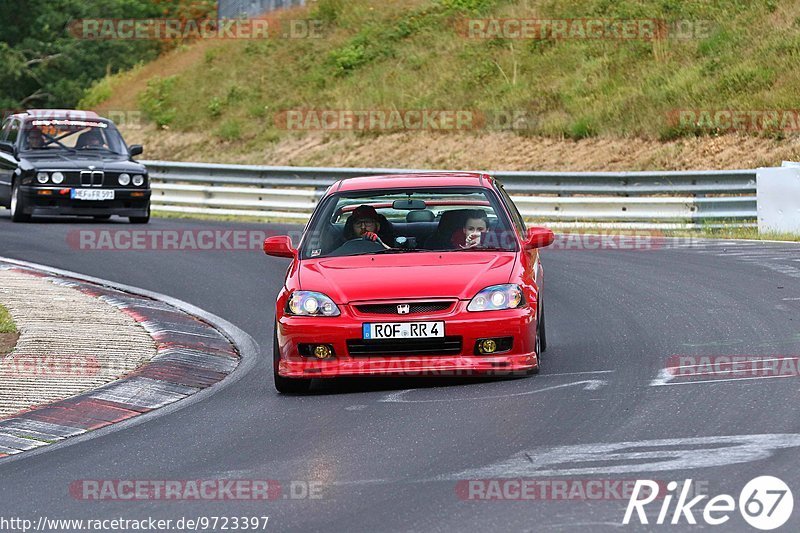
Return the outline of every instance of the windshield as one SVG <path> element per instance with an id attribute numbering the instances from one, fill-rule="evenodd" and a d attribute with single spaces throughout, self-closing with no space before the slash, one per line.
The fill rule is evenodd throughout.
<path id="1" fill-rule="evenodd" d="M 25 124 L 21 146 L 21 151 L 46 153 L 58 151 L 109 153 L 119 155 L 127 155 L 127 149 L 119 133 L 112 124 L 102 120 L 94 119 L 32 119 Z"/>
<path id="2" fill-rule="evenodd" d="M 313 258 L 396 253 L 427 252 L 468 252 L 492 250 L 513 251 L 517 246 L 515 235 L 496 195 L 484 188 L 439 189 L 408 189 L 364 192 L 360 191 L 333 195 L 327 199 L 311 222 L 301 247 L 301 259 Z"/>

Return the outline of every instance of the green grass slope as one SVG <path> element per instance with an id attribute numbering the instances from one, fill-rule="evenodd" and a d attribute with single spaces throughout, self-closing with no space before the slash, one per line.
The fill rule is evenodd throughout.
<path id="1" fill-rule="evenodd" d="M 298 109 L 381 110 L 397 109 L 478 110 L 491 117 L 527 117 L 519 134 L 561 138 L 628 137 L 663 140 L 719 132 L 714 126 L 678 127 L 668 119 L 679 109 L 800 110 L 800 4 L 793 0 L 746 1 L 620 0 L 319 0 L 310 9 L 290 12 L 285 17 L 321 20 L 322 38 L 232 40 L 206 45 L 202 59 L 171 75 L 150 77 L 136 98 L 136 104 L 150 120 L 171 130 L 208 133 L 245 149 L 287 136 L 276 119 L 282 111 Z M 655 40 L 509 39 L 468 39 L 463 36 L 464 20 L 472 18 L 601 19 L 660 19 L 666 21 L 669 37 Z M 83 102 L 92 106 L 113 97 L 114 90 L 136 73 L 100 82 Z M 786 132 L 756 133 L 781 138 Z"/>

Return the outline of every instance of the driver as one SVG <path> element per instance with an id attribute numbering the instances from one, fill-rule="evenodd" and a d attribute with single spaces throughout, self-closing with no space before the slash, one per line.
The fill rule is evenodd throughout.
<path id="1" fill-rule="evenodd" d="M 350 240 L 359 238 L 363 238 L 374 242 L 378 242 L 386 248 L 389 248 L 384 241 L 392 242 L 391 235 L 391 228 L 387 220 L 376 212 L 373 207 L 368 205 L 361 205 L 355 209 L 349 217 L 345 224 L 344 235 L 345 240 Z"/>
<path id="2" fill-rule="evenodd" d="M 103 147 L 104 143 L 102 138 L 100 132 L 92 128 L 91 130 L 82 134 L 79 138 L 77 143 L 78 147 L 82 149 L 87 148 L 96 148 Z"/>

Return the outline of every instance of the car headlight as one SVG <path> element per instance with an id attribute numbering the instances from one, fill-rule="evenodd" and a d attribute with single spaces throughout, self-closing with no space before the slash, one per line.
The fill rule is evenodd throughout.
<path id="1" fill-rule="evenodd" d="M 521 288 L 515 284 L 498 285 L 490 286 L 483 289 L 471 300 L 467 308 L 468 311 L 487 311 L 509 309 L 521 307 L 525 303 Z"/>
<path id="2" fill-rule="evenodd" d="M 134 175 L 132 179 L 132 181 L 133 185 L 138 187 L 139 186 L 143 185 L 144 181 L 144 177 L 141 175 Z"/>
<path id="3" fill-rule="evenodd" d="M 40 184 L 44 184 L 48 182 L 49 178 L 49 175 L 45 172 L 40 172 L 38 173 L 37 174 L 37 180 Z"/>
<path id="4" fill-rule="evenodd" d="M 291 296 L 287 305 L 287 312 L 293 315 L 302 316 L 339 316 L 340 312 L 336 304 L 326 295 L 322 293 L 309 291 L 295 291 Z"/>
<path id="5" fill-rule="evenodd" d="M 124 186 L 126 186 L 130 184 L 130 179 L 131 181 L 130 175 L 126 173 L 123 173 L 119 175 L 118 180 L 119 185 Z"/>
<path id="6" fill-rule="evenodd" d="M 61 184 L 64 180 L 64 174 L 60 172 L 56 172 L 52 174 L 52 180 L 54 184 Z"/>

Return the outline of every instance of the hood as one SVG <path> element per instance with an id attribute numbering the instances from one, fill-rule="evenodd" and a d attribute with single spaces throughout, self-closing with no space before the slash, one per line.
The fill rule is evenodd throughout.
<path id="1" fill-rule="evenodd" d="M 43 155 L 27 153 L 22 155 L 23 165 L 38 170 L 55 170 L 70 171 L 85 170 L 92 164 L 96 170 L 107 172 L 120 172 L 145 173 L 144 165 L 131 161 L 124 156 L 108 154 L 89 154 L 60 152 L 52 154 Z"/>
<path id="2" fill-rule="evenodd" d="M 299 267 L 299 284 L 301 289 L 323 292 L 329 296 L 338 304 L 345 304 L 356 301 L 408 298 L 447 298 L 470 299 L 480 290 L 491 285 L 508 283 L 515 261 L 515 252 L 450 252 L 446 253 L 413 253 L 325 258 L 301 261 Z"/>

